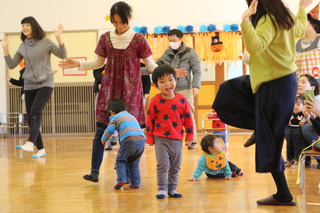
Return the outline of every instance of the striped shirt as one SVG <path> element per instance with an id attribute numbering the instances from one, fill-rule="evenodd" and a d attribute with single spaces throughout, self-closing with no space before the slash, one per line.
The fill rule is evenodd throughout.
<path id="1" fill-rule="evenodd" d="M 110 122 L 103 135 L 102 138 L 103 141 L 107 141 L 109 137 L 113 134 L 115 130 L 117 130 L 119 134 L 120 141 L 122 141 L 129 137 L 134 135 L 141 136 L 145 136 L 140 126 L 135 117 L 126 111 L 122 111 L 118 113 L 117 114 L 110 117 Z"/>

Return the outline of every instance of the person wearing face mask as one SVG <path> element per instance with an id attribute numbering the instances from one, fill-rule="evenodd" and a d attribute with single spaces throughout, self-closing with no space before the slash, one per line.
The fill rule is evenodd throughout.
<path id="1" fill-rule="evenodd" d="M 186 46 L 183 41 L 183 33 L 178 29 L 171 29 L 168 34 L 169 43 L 169 47 L 163 54 L 156 62 L 159 65 L 166 64 L 176 69 L 183 68 L 187 69 L 187 75 L 183 78 L 178 78 L 176 87 L 175 91 L 179 93 L 184 95 L 188 100 L 189 105 L 193 114 L 194 129 L 196 130 L 196 123 L 194 117 L 195 110 L 194 103 L 194 98 L 198 93 L 200 88 L 201 82 L 201 72 L 200 61 L 198 56 L 195 50 L 191 48 Z M 195 134 L 192 145 L 187 148 L 191 149 L 196 148 L 196 134 Z"/>

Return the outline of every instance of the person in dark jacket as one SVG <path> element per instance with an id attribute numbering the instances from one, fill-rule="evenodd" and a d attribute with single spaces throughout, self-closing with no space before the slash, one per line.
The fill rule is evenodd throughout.
<path id="1" fill-rule="evenodd" d="M 317 101 L 310 96 L 309 97 L 310 101 L 305 100 L 303 115 L 308 117 L 309 116 L 310 116 L 310 120 L 315 131 L 319 136 L 320 134 L 320 107 Z M 319 157 L 316 157 L 318 163 L 317 168 L 318 169 L 320 169 L 320 161 Z"/>
<path id="2" fill-rule="evenodd" d="M 27 125 L 27 117 L 25 101 L 24 92 L 24 78 L 23 80 L 22 76 L 25 70 L 25 67 L 19 71 L 20 74 L 19 79 L 15 79 L 10 76 L 11 75 L 6 75 L 6 80 L 10 82 L 12 85 L 19 86 L 21 87 L 20 94 L 20 96 L 22 100 L 22 105 L 23 121 L 23 125 Z"/>

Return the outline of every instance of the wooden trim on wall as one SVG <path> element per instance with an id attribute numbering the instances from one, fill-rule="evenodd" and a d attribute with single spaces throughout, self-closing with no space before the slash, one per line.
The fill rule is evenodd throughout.
<path id="1" fill-rule="evenodd" d="M 216 94 L 218 90 L 220 85 L 221 84 L 225 81 L 224 76 L 225 76 L 224 63 L 220 64 L 217 64 L 215 68 L 216 72 L 216 77 L 215 75 L 216 79 L 215 83 L 216 87 L 216 92 L 215 90 Z"/>

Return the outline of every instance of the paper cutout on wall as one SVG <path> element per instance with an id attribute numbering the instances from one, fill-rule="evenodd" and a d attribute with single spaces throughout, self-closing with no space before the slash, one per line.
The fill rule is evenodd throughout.
<path id="1" fill-rule="evenodd" d="M 214 52 L 220 52 L 223 48 L 223 41 L 222 43 L 219 39 L 219 36 L 213 36 L 212 38 L 211 47 L 211 51 Z"/>

